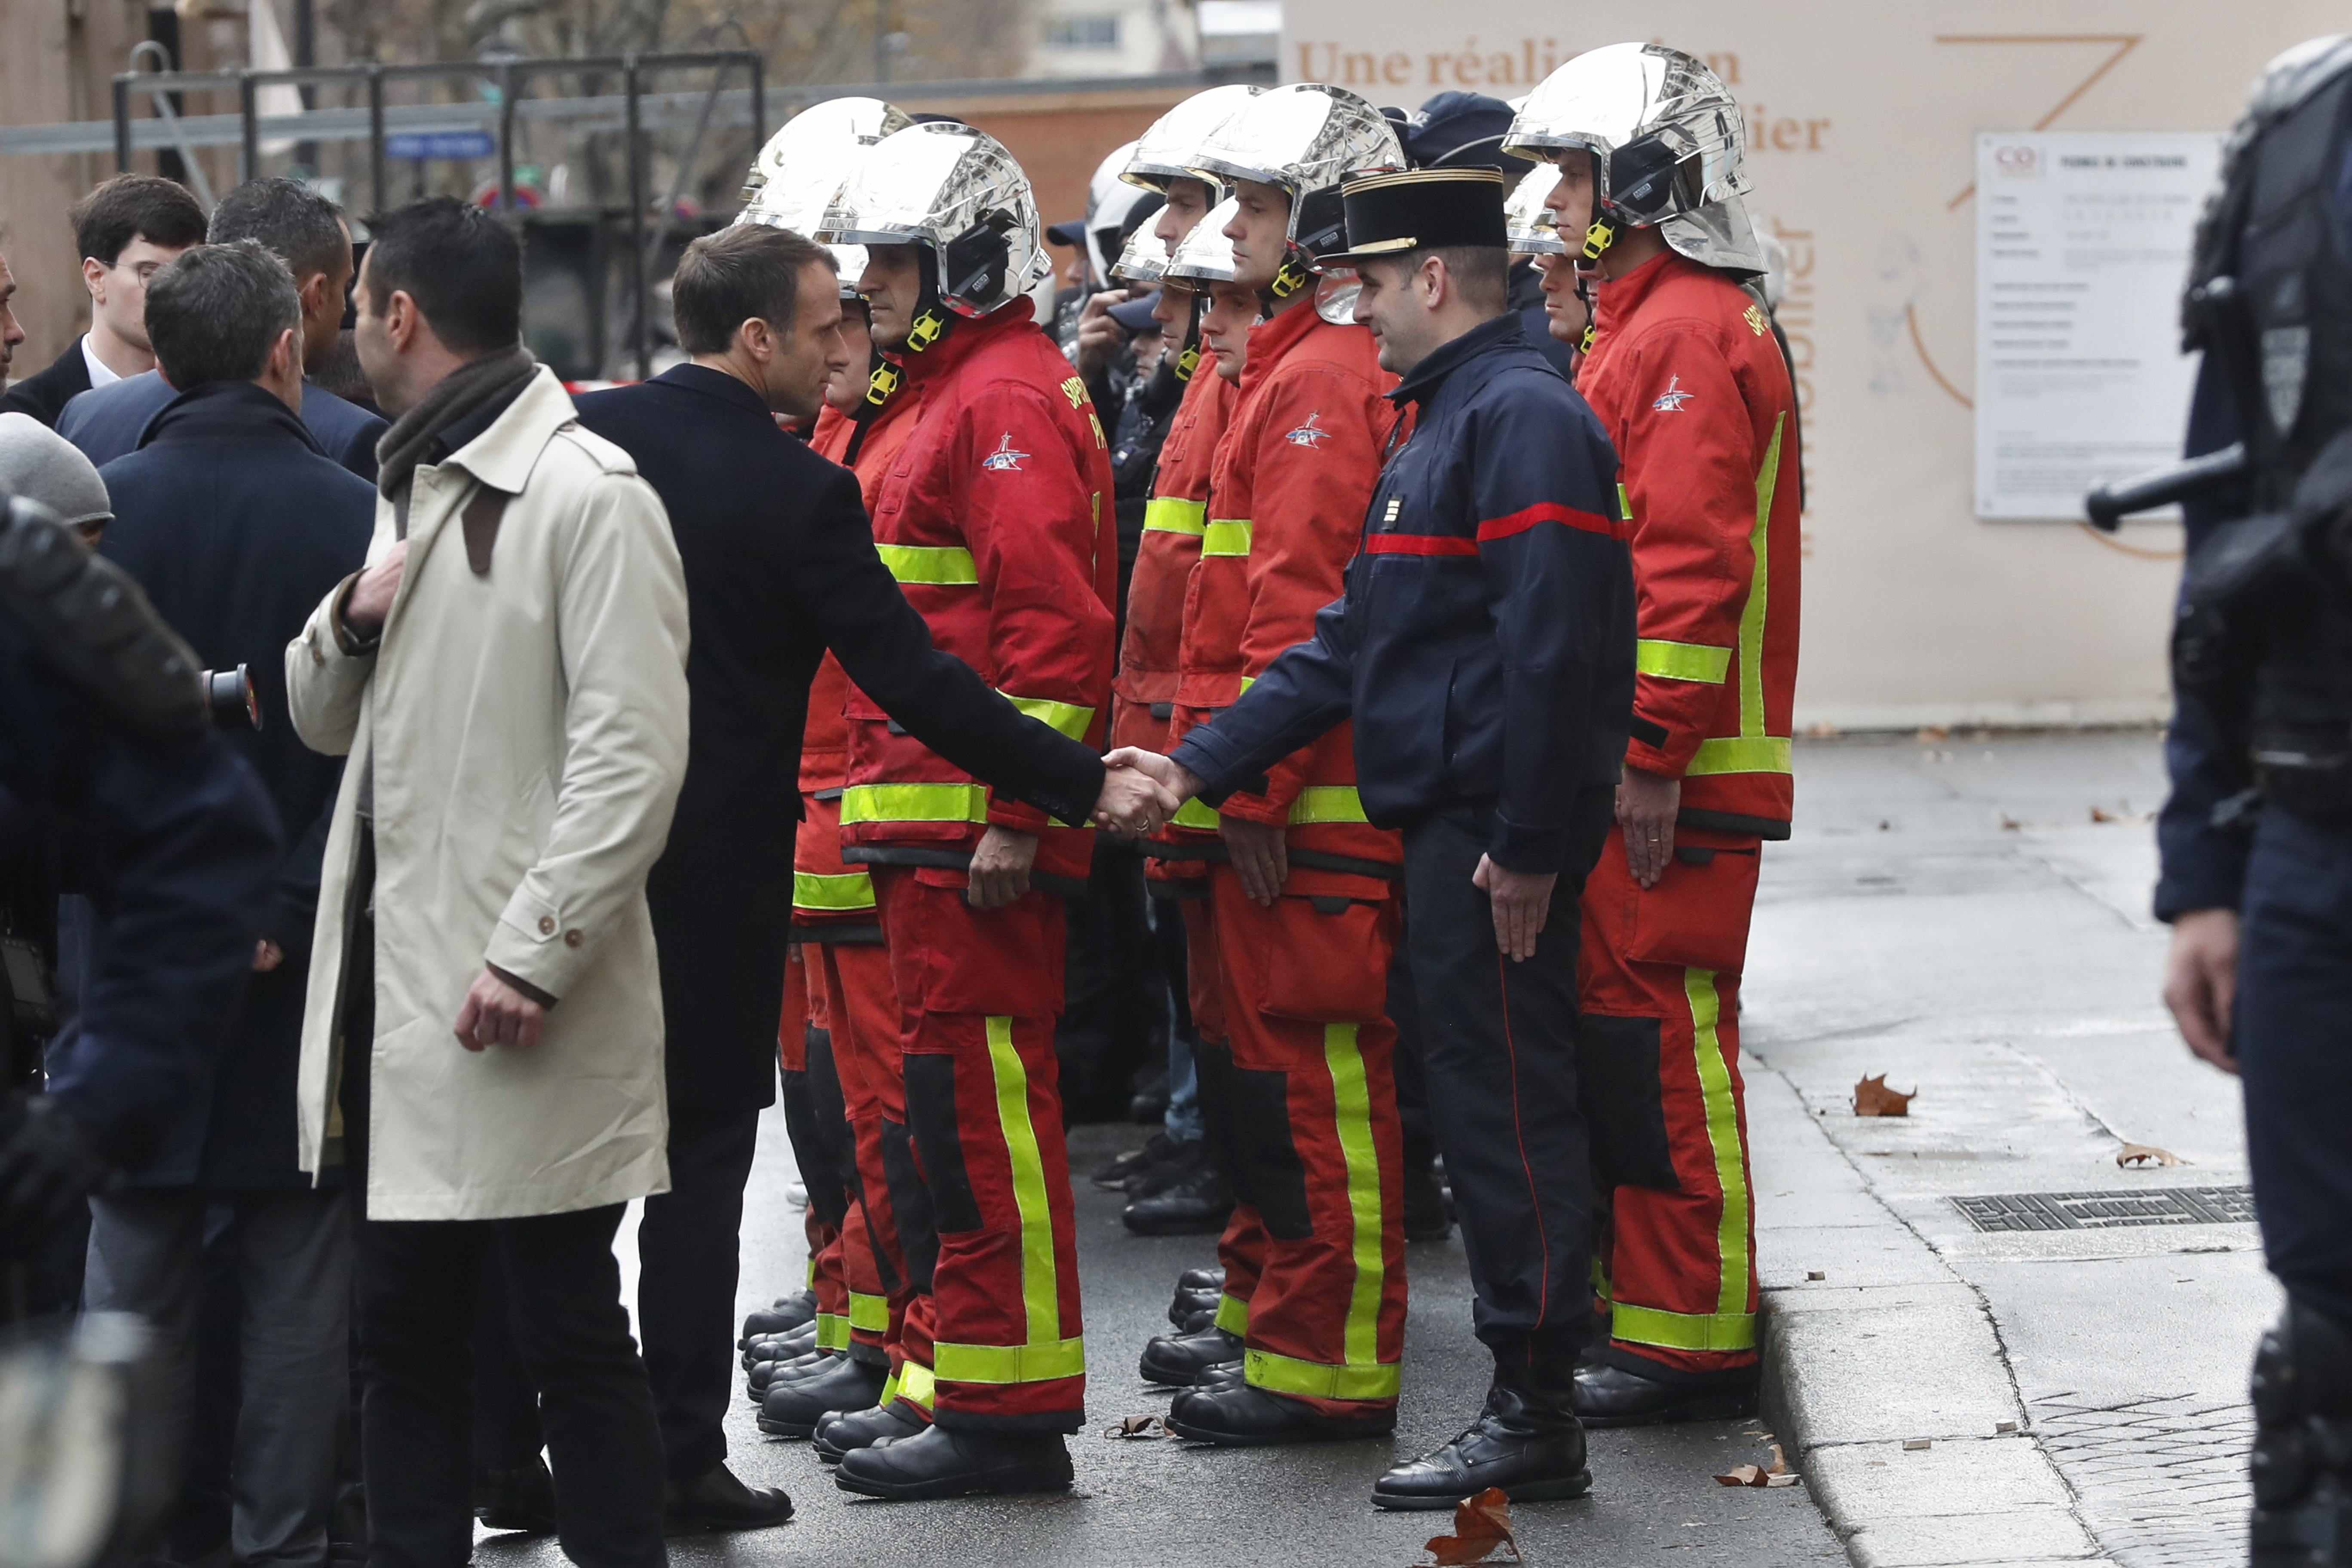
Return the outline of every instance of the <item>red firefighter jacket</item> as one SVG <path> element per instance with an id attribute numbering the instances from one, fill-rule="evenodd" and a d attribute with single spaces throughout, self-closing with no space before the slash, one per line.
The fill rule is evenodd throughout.
<path id="1" fill-rule="evenodd" d="M 1114 686 L 1113 744 L 1164 752 L 1179 679 L 1183 609 L 1189 578 L 1200 556 L 1213 455 L 1235 401 L 1234 390 L 1204 356 L 1186 387 L 1160 453 L 1129 589 L 1126 629 Z"/>
<path id="2" fill-rule="evenodd" d="M 1791 714 L 1798 656 L 1801 542 L 1796 413 L 1789 371 L 1762 306 L 1720 273 L 1670 252 L 1599 287 L 1596 342 L 1577 380 L 1619 454 L 1633 552 L 1638 632 L 1635 717 L 1627 765 L 1682 781 L 1681 818 L 1693 826 L 1785 838 L 1792 811 Z"/>
<path id="3" fill-rule="evenodd" d="M 1099 750 L 1111 673 L 1117 564 L 1108 444 L 1083 383 L 1033 321 L 1028 302 L 1018 300 L 981 320 L 962 320 L 929 351 L 908 356 L 902 396 L 916 391 L 921 403 L 872 495 L 873 531 L 879 552 L 940 647 L 960 657 L 1026 713 Z M 988 824 L 1042 835 L 1035 868 L 1043 876 L 1083 881 L 1090 867 L 1091 830 L 1084 825 L 1053 824 L 1037 807 L 994 795 L 908 735 L 893 732 L 882 710 L 853 687 L 845 710 L 851 724 L 849 777 L 841 809 L 845 859 L 855 862 L 962 865 Z"/>
<path id="4" fill-rule="evenodd" d="M 836 658 L 829 650 L 820 662 L 809 696 L 798 786 L 805 799 L 803 823 L 795 845 L 793 922 L 800 925 L 872 923 L 877 917 L 871 880 L 865 868 L 843 862 L 836 821 L 849 763 L 850 724 L 844 711 L 853 687 Z M 902 387 L 868 426 L 854 468 L 869 514 L 879 480 L 914 422 L 908 414 L 920 404 L 912 387 Z M 820 414 L 809 445 L 820 455 L 840 463 L 858 426 L 827 406 Z"/>
<path id="5" fill-rule="evenodd" d="M 1231 704 L 1281 652 L 1313 637 L 1316 613 L 1343 595 L 1345 565 L 1355 553 L 1389 436 L 1401 416 L 1385 396 L 1397 379 L 1378 367 L 1376 343 L 1365 328 L 1325 322 L 1309 302 L 1297 305 L 1251 329 L 1239 399 L 1213 459 L 1202 554 L 1188 585 L 1171 742 Z M 1217 810 L 1245 820 L 1286 827 L 1294 862 L 1312 867 L 1324 856 L 1353 863 L 1394 865 L 1402 858 L 1397 835 L 1368 826 L 1357 790 L 1351 725 L 1343 724 L 1268 768 L 1265 789 L 1230 795 Z M 1181 829 L 1213 832 L 1218 811 L 1191 801 L 1177 820 Z"/>

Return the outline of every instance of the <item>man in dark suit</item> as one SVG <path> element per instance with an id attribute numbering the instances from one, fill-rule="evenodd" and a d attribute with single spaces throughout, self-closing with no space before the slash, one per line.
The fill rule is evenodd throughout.
<path id="1" fill-rule="evenodd" d="M 228 193 L 212 213 L 207 238 L 214 246 L 254 239 L 286 263 L 295 279 L 302 309 L 302 325 L 298 345 L 306 378 L 299 416 L 331 458 L 371 484 L 377 476 L 376 443 L 388 426 L 383 417 L 321 387 L 309 376 L 336 348 L 353 269 L 352 243 L 341 213 L 333 204 L 298 182 L 281 178 L 251 180 Z M 55 427 L 100 466 L 137 448 L 154 417 L 179 395 L 160 370 L 151 370 L 71 399 Z"/>
<path id="2" fill-rule="evenodd" d="M 628 450 L 667 506 L 685 570 L 691 625 L 689 762 L 667 846 L 647 885 L 661 964 L 667 1050 L 672 1191 L 648 1199 L 640 1233 L 639 1326 L 667 1451 L 674 1527 L 741 1528 L 773 1522 L 790 1510 L 780 1492 L 750 1492 L 726 1470 L 720 1421 L 731 1392 L 734 1296 L 741 1207 L 760 1110 L 772 1101 L 792 877 L 798 760 L 810 682 L 828 646 L 859 688 L 916 737 L 960 767 L 1076 824 L 1097 811 L 1131 821 L 1161 797 L 1132 773 L 1106 773 L 1094 752 L 1022 715 L 960 659 L 938 650 L 875 549 L 856 479 L 779 429 L 773 415 L 814 417 L 826 375 L 866 353 L 843 331 L 836 274 L 829 253 L 791 231 L 749 224 L 694 242 L 672 285 L 680 341 L 694 359 L 650 383 L 581 397 L 582 424 Z"/>
<path id="3" fill-rule="evenodd" d="M 81 263 L 82 279 L 92 302 L 92 327 L 46 369 L 6 389 L 0 408 L 26 414 L 53 428 L 66 403 L 78 394 L 152 369 L 155 361 L 143 322 L 144 294 L 148 277 L 176 255 L 205 238 L 204 211 L 184 187 L 157 176 L 126 174 L 110 178 L 72 207 L 69 215 Z"/>
<path id="4" fill-rule="evenodd" d="M 314 1185 L 297 1165 L 296 1090 L 308 961 L 326 824 L 341 763 L 304 747 L 288 715 L 282 652 L 320 599 L 362 563 L 374 520 L 373 489 L 329 459 L 294 410 L 303 398 L 301 306 L 287 267 L 257 242 L 193 247 L 153 276 L 146 299 L 152 342 L 172 384 L 184 389 L 154 420 L 144 446 L 102 469 L 115 509 L 100 549 L 131 574 L 208 668 L 248 667 L 264 715 L 260 728 L 230 735 L 269 794 L 287 839 L 246 991 L 209 1079 L 181 1100 L 163 1153 L 125 1189 L 93 1198 L 89 1305 L 142 1312 L 180 1347 L 194 1330 L 208 1211 L 226 1204 L 236 1215 L 227 1251 L 246 1322 L 267 1330 L 244 1335 L 231 1454 L 232 1543 L 240 1561 L 321 1564 L 336 1488 L 336 1436 L 343 1405 L 352 1239 L 341 1182 Z M 187 1418 L 191 1399 L 183 1382 L 160 1414 L 174 1426 Z M 205 1430 L 231 1425 L 209 1409 L 197 1418 Z"/>

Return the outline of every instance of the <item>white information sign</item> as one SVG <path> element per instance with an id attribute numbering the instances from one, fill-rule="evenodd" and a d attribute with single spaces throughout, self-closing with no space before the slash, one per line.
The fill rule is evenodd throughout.
<path id="1" fill-rule="evenodd" d="M 1981 519 L 2079 520 L 2086 490 L 2179 459 L 2195 364 L 2179 350 L 2178 306 L 2197 218 L 2217 177 L 2221 135 L 2208 132 L 1980 132 L 1977 142 L 1977 339 L 1974 417 L 1976 513 Z"/>

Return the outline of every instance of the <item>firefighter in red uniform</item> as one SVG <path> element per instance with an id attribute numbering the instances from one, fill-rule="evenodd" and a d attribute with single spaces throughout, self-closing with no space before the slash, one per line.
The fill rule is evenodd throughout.
<path id="1" fill-rule="evenodd" d="M 998 795 L 890 726 L 882 711 L 852 690 L 850 769 L 840 811 L 845 859 L 870 871 L 898 997 L 908 1122 L 939 1241 L 935 1260 L 908 1257 L 916 1292 L 903 1321 L 895 1396 L 920 1434 L 847 1450 L 836 1479 L 845 1490 L 902 1499 L 1067 1489 L 1072 1472 L 1062 1437 L 1083 1425 L 1085 1369 L 1072 1205 L 1053 1048 L 1065 927 L 1054 889 L 1076 889 L 1087 876 L 1091 835 Z M 1081 383 L 1034 323 L 1023 292 L 1041 269 L 1036 214 L 1025 175 L 994 140 L 959 123 L 929 123 L 897 132 L 861 156 L 818 233 L 820 240 L 870 247 L 862 284 L 877 343 L 898 350 L 920 404 L 871 507 L 877 544 L 940 646 L 965 659 L 1025 712 L 1099 745 L 1108 692 L 1116 565 L 1107 444 Z"/>
<path id="2" fill-rule="evenodd" d="M 1201 1050 L 1203 1103 L 1239 1204 L 1222 1250 L 1224 1300 L 1214 1325 L 1196 1334 L 1160 1338 L 1146 1349 L 1146 1376 L 1193 1384 L 1171 1407 L 1171 1428 L 1192 1439 L 1246 1445 L 1377 1435 L 1393 1428 L 1405 1307 L 1399 1139 L 1385 976 L 1400 926 L 1398 838 L 1368 824 L 1356 789 L 1351 731 L 1345 724 L 1269 768 L 1264 787 L 1179 817 L 1196 836 L 1182 847 L 1209 857 L 1193 963 L 1216 983 L 1223 1039 Z M 1171 259 L 1171 274 L 1222 248 L 1230 277 L 1211 286 L 1212 316 L 1224 316 L 1219 374 L 1237 376 L 1240 395 L 1213 463 L 1201 556 L 1188 590 L 1171 742 L 1230 705 L 1280 652 L 1311 637 L 1315 613 L 1339 597 L 1396 416 L 1370 334 L 1347 320 L 1344 302 L 1318 301 L 1313 258 L 1344 247 L 1339 184 L 1350 173 L 1404 164 L 1389 122 L 1356 96 L 1316 83 L 1265 92 L 1208 137 L 1196 165 L 1236 190 Z M 1262 310 L 1241 348 L 1231 331 Z"/>
<path id="3" fill-rule="evenodd" d="M 1586 53 L 1556 72 L 1523 102 L 1505 150 L 1559 166 L 1549 205 L 1569 252 L 1598 273 L 1596 310 L 1579 384 L 1617 449 L 1632 535 L 1639 630 L 1635 711 L 1614 836 L 1582 895 L 1582 1070 L 1609 1216 L 1596 1273 L 1611 1318 L 1610 1343 L 1578 1369 L 1575 1408 L 1588 1425 L 1605 1426 L 1752 1413 L 1758 1383 L 1753 1208 L 1738 1047 L 1738 992 L 1762 842 L 1788 837 L 1792 797 L 1790 733 L 1797 655 L 1801 521 L 1797 416 L 1790 373 L 1754 278 L 1764 269 L 1743 205 L 1741 111 L 1720 80 L 1695 58 L 1660 45 L 1622 44 Z M 1556 260 L 1547 288 L 1567 283 Z"/>

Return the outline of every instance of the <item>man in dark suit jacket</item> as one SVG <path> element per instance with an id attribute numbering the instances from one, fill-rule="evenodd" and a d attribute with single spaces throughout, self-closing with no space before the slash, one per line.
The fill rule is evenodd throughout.
<path id="1" fill-rule="evenodd" d="M 192 195 L 175 183 L 151 175 L 124 174 L 102 183 L 69 211 L 84 282 L 92 302 L 92 327 L 46 369 L 6 389 L 0 408 L 26 414 L 53 428 L 66 403 L 82 391 L 151 369 L 155 360 L 142 321 L 147 278 L 179 252 L 205 239 L 206 218 Z"/>
<path id="2" fill-rule="evenodd" d="M 579 398 L 582 424 L 628 450 L 667 508 L 686 573 L 691 631 L 689 761 L 667 847 L 646 888 L 661 960 L 669 1089 L 671 1192 L 648 1199 L 641 1230 L 638 1325 L 667 1449 L 674 1524 L 737 1529 L 777 1521 L 791 1507 L 779 1492 L 750 1492 L 726 1470 L 719 1422 L 730 1400 L 738 1237 L 759 1111 L 775 1098 L 777 1028 L 792 891 L 798 759 L 811 678 L 828 646 L 856 684 L 914 735 L 956 765 L 1076 823 L 1099 808 L 1125 820 L 1160 796 L 1124 772 L 1107 778 L 1095 752 L 1017 711 L 961 661 L 939 650 L 876 552 L 856 479 L 779 429 L 773 414 L 814 417 L 826 373 L 866 354 L 842 332 L 836 275 L 827 252 L 788 230 L 740 225 L 690 246 L 672 285 L 680 340 L 695 359 L 650 383 Z"/>
<path id="3" fill-rule="evenodd" d="M 335 350 L 353 268 L 350 235 L 335 205 L 294 180 L 267 178 L 248 182 L 229 192 L 213 211 L 207 238 L 215 246 L 252 238 L 278 256 L 293 273 L 302 307 L 300 351 L 307 379 L 299 416 L 329 457 L 371 484 L 377 476 L 376 443 L 388 426 L 382 416 L 322 388 L 307 376 Z M 179 394 L 157 369 L 73 397 L 57 420 L 57 430 L 100 466 L 138 447 L 152 419 Z"/>
<path id="4" fill-rule="evenodd" d="M 273 800 L 287 842 L 245 995 L 207 1082 L 183 1099 L 163 1153 L 128 1189 L 93 1199 L 90 1304 L 142 1312 L 182 1347 L 194 1329 L 207 1210 L 226 1202 L 238 1216 L 230 1247 L 247 1321 L 268 1324 L 265 1336 L 245 1335 L 233 1466 L 236 1540 L 258 1560 L 320 1562 L 336 1491 L 334 1458 L 345 1372 L 352 1243 L 347 1203 L 338 1182 L 316 1189 L 297 1165 L 296 1092 L 308 959 L 328 814 L 341 763 L 307 749 L 289 722 L 282 652 L 320 599 L 363 562 L 374 519 L 374 489 L 328 458 L 292 407 L 301 399 L 299 305 L 287 268 L 267 250 L 249 243 L 193 248 L 153 276 L 145 313 L 160 360 L 182 394 L 154 419 L 144 447 L 102 469 L 115 509 L 100 549 L 136 579 L 206 667 L 247 666 L 262 708 L 262 726 L 229 735 Z M 173 1425 L 186 1418 L 188 1394 L 183 1382 L 160 1414 Z"/>

